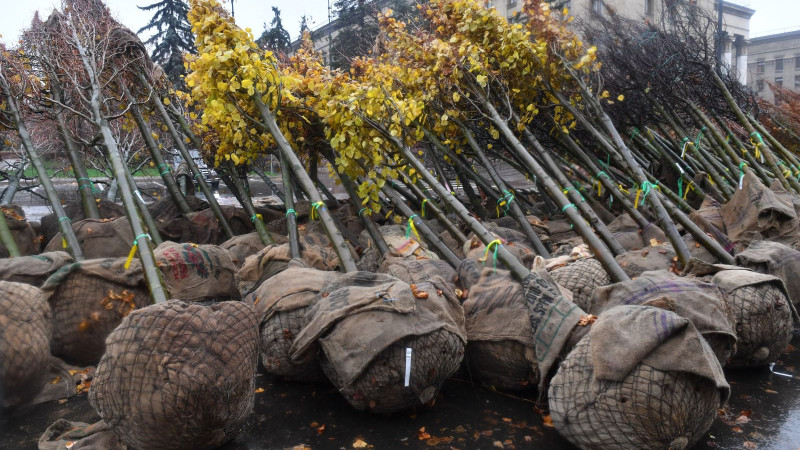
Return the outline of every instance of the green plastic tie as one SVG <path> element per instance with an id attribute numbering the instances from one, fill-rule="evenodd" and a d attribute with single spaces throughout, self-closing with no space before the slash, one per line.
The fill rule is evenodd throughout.
<path id="1" fill-rule="evenodd" d="M 59 217 L 58 222 L 60 222 L 64 220 L 71 222 L 71 219 L 69 217 L 65 216 L 60 218 Z"/>
<path id="2" fill-rule="evenodd" d="M 286 216 L 288 219 L 289 214 L 294 214 L 296 218 L 296 212 L 295 210 L 290 208 L 286 212 Z"/>
<path id="3" fill-rule="evenodd" d="M 586 201 L 584 197 L 579 190 L 574 187 L 570 187 L 563 189 L 563 191 L 564 195 L 567 195 L 570 190 L 574 190 L 580 197 L 582 201 Z"/>
<path id="4" fill-rule="evenodd" d="M 372 214 L 372 210 L 370 208 L 364 207 L 358 211 L 357 216 L 361 216 L 361 214 L 365 211 L 369 211 L 370 215 Z"/>
<path id="5" fill-rule="evenodd" d="M 644 206 L 645 202 L 647 196 L 652 190 L 656 188 L 658 184 L 654 184 L 649 182 L 650 181 L 646 181 L 641 185 L 642 197 L 639 206 Z"/>
<path id="6" fill-rule="evenodd" d="M 138 235 L 134 240 L 132 245 L 138 245 L 138 239 L 143 237 L 149 240 L 152 240 L 151 236 L 149 234 L 145 233 Z"/>

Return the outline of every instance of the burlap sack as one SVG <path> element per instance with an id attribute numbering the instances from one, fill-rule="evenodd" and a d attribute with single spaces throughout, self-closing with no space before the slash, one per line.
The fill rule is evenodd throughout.
<path id="1" fill-rule="evenodd" d="M 192 241 L 196 234 L 192 221 L 181 213 L 178 207 L 169 195 L 168 195 L 147 206 L 149 211 L 163 240 L 168 241 L 181 242 Z M 185 199 L 191 211 L 195 212 L 204 210 L 209 208 L 208 203 L 194 196 L 186 196 Z"/>
<path id="2" fill-rule="evenodd" d="M 457 370 L 462 358 L 466 341 L 463 310 L 457 299 L 443 280 L 435 279 L 416 285 L 414 292 L 408 284 L 388 275 L 363 272 L 346 273 L 324 287 L 320 298 L 308 313 L 309 323 L 297 336 L 290 353 L 293 358 L 302 357 L 317 341 L 322 349 L 321 364 L 329 379 L 355 408 L 378 412 L 393 412 L 425 403 L 433 399 L 444 381 Z"/>
<path id="3" fill-rule="evenodd" d="M 755 241 L 745 250 L 736 255 L 736 265 L 747 268 L 759 273 L 772 275 L 782 280 L 790 300 L 796 308 L 800 303 L 800 279 L 797 275 L 800 271 L 800 251 L 776 242 L 762 241 Z"/>
<path id="4" fill-rule="evenodd" d="M 706 196 L 698 209 L 689 215 L 690 219 L 698 225 L 705 232 L 710 234 L 711 230 L 706 228 L 708 225 L 712 225 L 718 230 L 724 233 L 726 233 L 725 225 L 721 210 L 721 205 L 712 196 Z"/>
<path id="5" fill-rule="evenodd" d="M 182 236 L 182 240 L 199 244 L 212 244 L 217 245 L 223 243 L 227 238 L 215 216 L 211 209 L 207 209 L 191 213 L 186 216 L 191 221 L 191 225 Z M 234 235 L 239 235 L 248 233 L 253 231 L 254 227 L 251 220 L 242 209 L 227 205 L 220 205 L 222 211 L 233 231 Z"/>
<path id="6" fill-rule="evenodd" d="M 128 314 L 137 308 L 150 304 L 151 300 L 138 259 L 134 259 L 129 269 L 124 268 L 125 258 L 88 260 L 74 263 L 64 266 L 49 277 L 42 287 L 44 293 L 53 311 L 53 331 L 51 346 L 53 354 L 69 361 L 84 365 L 96 364 L 105 350 L 105 338 Z"/>
<path id="7" fill-rule="evenodd" d="M 717 410 L 727 401 L 730 390 L 717 358 L 689 320 L 669 311 L 651 307 L 620 306 L 605 311 L 591 328 L 587 337 L 580 341 L 564 360 L 553 378 L 548 392 L 551 417 L 556 429 L 572 443 L 581 448 L 625 449 L 636 448 L 658 448 L 683 449 L 691 446 L 706 434 L 717 414 Z"/>
<path id="8" fill-rule="evenodd" d="M 426 243 L 422 242 L 413 232 L 409 233 L 406 227 L 398 225 L 385 225 L 378 228 L 380 232 L 386 242 L 388 247 L 401 255 L 407 257 L 417 257 L 427 259 L 439 259 L 438 255 L 429 249 Z"/>
<path id="9" fill-rule="evenodd" d="M 72 422 L 65 419 L 59 419 L 48 427 L 40 438 L 38 444 L 38 450 L 126 450 L 125 446 L 108 426 L 105 422 L 101 421 L 91 424 L 79 422 Z"/>
<path id="10" fill-rule="evenodd" d="M 567 240 L 572 239 L 578 236 L 569 220 L 561 216 L 559 216 L 550 218 L 546 223 L 549 233 L 550 240 L 555 243 Z"/>
<path id="11" fill-rule="evenodd" d="M 324 271 L 305 267 L 299 260 L 292 260 L 285 271 L 279 273 L 263 282 L 256 291 L 246 297 L 244 301 L 252 306 L 256 312 L 260 328 L 261 358 L 262 363 L 267 372 L 287 379 L 301 381 L 321 381 L 326 380 L 317 360 L 319 349 L 317 345 L 312 346 L 305 354 L 294 360 L 288 355 L 295 338 L 308 323 L 307 312 L 318 299 L 322 287 L 340 276 L 340 272 Z"/>
<path id="12" fill-rule="evenodd" d="M 693 277 L 682 277 L 667 271 L 652 271 L 643 273 L 636 279 L 602 287 L 596 289 L 588 312 L 598 316 L 603 312 L 616 306 L 631 305 L 656 306 L 673 312 L 691 321 L 693 325 L 707 341 L 723 366 L 735 352 L 736 336 L 732 321 L 733 316 L 724 293 L 718 286 Z"/>
<path id="13" fill-rule="evenodd" d="M 264 281 L 286 269 L 291 258 L 288 244 L 273 244 L 264 248 L 254 255 L 247 257 L 245 262 L 236 274 L 236 284 L 242 298 L 254 291 Z M 321 270 L 335 270 L 338 265 L 338 257 L 335 258 L 335 263 L 326 249 L 302 243 L 300 249 L 302 261 L 309 267 Z"/>
<path id="14" fill-rule="evenodd" d="M 41 286 L 50 275 L 65 265 L 75 261 L 69 253 L 59 251 L 55 252 L 44 253 L 37 255 L 0 259 L 0 280 L 29 284 L 35 286 Z"/>
<path id="15" fill-rule="evenodd" d="M 652 238 L 658 242 L 665 242 L 667 239 L 664 233 L 656 224 L 650 223 L 645 226 L 644 229 L 640 229 L 637 223 L 631 218 L 629 214 L 625 213 L 618 216 L 613 222 L 609 223 L 607 228 L 622 247 L 629 251 L 633 251 L 645 248 L 650 245 Z"/>
<path id="16" fill-rule="evenodd" d="M 24 405 L 30 401 L 43 386 L 50 359 L 50 348 L 49 344 L 52 328 L 52 313 L 40 289 L 26 284 L 0 281 L 0 411 Z"/>
<path id="17" fill-rule="evenodd" d="M 92 365 L 84 367 L 71 365 L 59 358 L 51 356 L 49 362 L 47 370 L 44 377 L 45 382 L 35 397 L 31 400 L 30 404 L 33 405 L 71 398 L 77 395 L 87 392 L 91 384 L 95 369 Z"/>
<path id="18" fill-rule="evenodd" d="M 495 238 L 500 240 L 507 250 L 526 267 L 531 267 L 533 260 L 536 256 L 535 252 L 527 241 L 525 235 L 515 230 L 499 227 L 493 224 L 487 224 L 487 229 Z M 468 259 L 481 260 L 489 264 L 493 264 L 491 255 L 487 256 L 485 251 L 486 247 L 478 238 L 471 234 L 469 240 L 462 245 L 462 251 Z"/>
<path id="19" fill-rule="evenodd" d="M 112 219 L 126 216 L 123 205 L 105 199 L 104 198 L 97 199 L 97 204 L 100 215 L 99 219 Z M 41 230 L 45 243 L 50 242 L 56 234 L 60 232 L 60 225 L 58 221 L 58 217 L 53 214 L 49 214 L 42 217 L 41 222 Z M 72 223 L 76 223 L 85 219 L 83 205 L 79 202 L 71 202 L 63 206 L 67 217 L 69 217 Z"/>
<path id="20" fill-rule="evenodd" d="M 107 337 L 107 350 L 99 364 L 89 394 L 89 401 L 103 420 L 129 447 L 143 449 L 210 449 L 219 447 L 237 433 L 254 406 L 255 376 L 258 357 L 258 328 L 253 309 L 241 302 L 214 303 L 208 306 L 180 301 L 170 301 L 134 311 Z"/>
<path id="21" fill-rule="evenodd" d="M 237 271 L 229 252 L 221 247 L 213 245 L 199 245 L 188 243 L 181 244 L 167 241 L 158 246 L 153 252 L 159 269 L 163 275 L 165 286 L 171 299 L 180 299 L 190 301 L 208 301 L 237 300 L 241 298 L 234 279 Z"/>
<path id="22" fill-rule="evenodd" d="M 133 231 L 127 218 L 122 217 L 111 219 L 85 219 L 71 224 L 74 232 L 86 259 L 91 259 L 124 257 L 128 255 L 134 239 Z M 63 250 L 62 233 L 58 232 L 45 248 L 45 252 L 53 252 Z"/>
<path id="23" fill-rule="evenodd" d="M 255 254 L 267 246 L 261 240 L 257 232 L 253 232 L 247 234 L 235 236 L 219 245 L 230 252 L 234 263 L 237 268 L 241 268 L 247 257 Z M 283 235 L 272 233 L 272 237 L 276 244 L 284 244 L 288 242 L 287 236 Z"/>
<path id="24" fill-rule="evenodd" d="M 534 338 L 521 285 L 512 278 L 510 272 L 502 270 L 495 271 L 487 268 L 480 273 L 480 277 L 470 288 L 468 298 L 463 304 L 467 337 L 466 360 L 471 374 L 475 379 L 501 390 L 518 390 L 537 385 L 539 377 L 534 347 Z"/>
<path id="25" fill-rule="evenodd" d="M 640 250 L 629 251 L 621 255 L 616 256 L 615 259 L 626 274 L 632 278 L 640 276 L 643 272 L 659 270 L 676 270 L 677 256 L 670 243 L 664 243 L 656 246 L 647 246 Z"/>
<path id="26" fill-rule="evenodd" d="M 711 281 L 727 293 L 728 304 L 733 314 L 736 334 L 738 339 L 736 352 L 726 366 L 731 367 L 744 367 L 763 366 L 776 361 L 783 351 L 787 348 L 792 336 L 792 314 L 789 301 L 781 280 L 775 277 L 746 270 L 726 270 L 716 273 Z"/>
<path id="27" fill-rule="evenodd" d="M 800 221 L 797 216 L 790 196 L 777 181 L 769 189 L 750 171 L 745 174 L 742 185 L 743 189 L 737 189 L 729 202 L 722 206 L 721 213 L 729 238 L 734 244 L 737 252 L 747 248 L 750 243 L 756 240 L 767 240 L 781 243 L 791 246 L 800 245 Z"/>
<path id="28" fill-rule="evenodd" d="M 595 288 L 601 286 L 607 285 L 611 283 L 611 279 L 599 261 L 593 258 L 581 259 L 555 269 L 550 272 L 551 277 L 561 286 L 569 290 L 572 294 L 572 299 L 574 303 L 584 310 L 588 310 Z"/>
<path id="29" fill-rule="evenodd" d="M 421 259 L 404 257 L 395 251 L 390 250 L 380 267 L 379 272 L 388 274 L 410 284 L 418 283 L 432 279 L 434 277 L 438 277 L 452 285 L 455 281 L 456 277 L 456 272 L 446 261 L 442 260 Z"/>
<path id="30" fill-rule="evenodd" d="M 41 241 L 32 227 L 25 219 L 24 211 L 18 205 L 3 205 L 1 209 L 5 217 L 13 238 L 21 255 L 31 255 L 39 253 L 41 248 Z M 4 245 L 0 242 L 0 258 L 9 258 L 9 253 Z"/>

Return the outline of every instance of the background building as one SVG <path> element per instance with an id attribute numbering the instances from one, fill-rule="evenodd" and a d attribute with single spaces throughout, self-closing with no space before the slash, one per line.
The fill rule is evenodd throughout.
<path id="1" fill-rule="evenodd" d="M 795 91 L 800 92 L 800 29 L 751 39 L 748 48 L 750 59 L 748 66 L 748 85 L 762 97 L 770 102 L 774 102 L 774 95 L 768 84 L 770 83 Z"/>
<path id="2" fill-rule="evenodd" d="M 749 3 L 745 0 L 697 0 L 700 5 L 716 18 L 719 5 L 722 4 L 723 26 L 722 58 L 743 84 L 747 84 L 748 76 L 748 44 L 750 19 L 756 11 L 747 7 Z M 613 8 L 621 16 L 633 19 L 658 20 L 665 0 L 567 0 L 562 2 L 552 2 L 556 4 L 562 4 L 570 10 L 570 14 L 583 21 L 591 21 L 593 17 L 606 14 L 605 6 Z M 327 64 L 329 61 L 330 41 L 336 37 L 341 26 L 336 19 L 312 31 L 312 35 L 317 50 L 321 52 Z M 510 21 L 525 21 L 524 15 L 521 14 L 523 0 L 486 0 L 488 5 L 493 7 Z M 371 2 L 375 9 L 384 9 L 397 0 L 376 0 Z M 401 0 L 410 3 L 423 0 Z"/>

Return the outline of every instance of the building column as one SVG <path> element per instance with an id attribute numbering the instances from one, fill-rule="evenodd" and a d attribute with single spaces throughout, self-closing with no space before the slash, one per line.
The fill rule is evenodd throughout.
<path id="1" fill-rule="evenodd" d="M 740 83 L 747 86 L 747 40 L 742 36 L 737 34 L 734 45 L 736 50 L 736 74 Z"/>

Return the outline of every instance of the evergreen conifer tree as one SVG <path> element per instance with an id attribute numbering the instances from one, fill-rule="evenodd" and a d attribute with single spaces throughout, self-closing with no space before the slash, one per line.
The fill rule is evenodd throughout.
<path id="1" fill-rule="evenodd" d="M 182 86 L 185 72 L 182 56 L 186 53 L 195 53 L 194 38 L 187 16 L 189 9 L 185 0 L 161 0 L 145 6 L 139 6 L 139 9 L 146 11 L 156 11 L 148 24 L 140 29 L 137 33 L 156 31 L 145 43 L 154 47 L 151 57 L 156 62 L 160 64 L 169 78 L 176 87 Z"/>
<path id="2" fill-rule="evenodd" d="M 269 29 L 264 23 L 264 31 L 262 34 L 256 41 L 262 48 L 265 48 L 277 53 L 288 53 L 291 47 L 291 39 L 289 34 L 285 28 L 283 27 L 279 8 L 273 6 L 272 9 L 274 16 L 270 24 L 271 26 Z"/>

